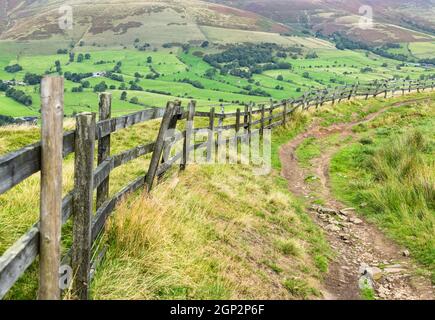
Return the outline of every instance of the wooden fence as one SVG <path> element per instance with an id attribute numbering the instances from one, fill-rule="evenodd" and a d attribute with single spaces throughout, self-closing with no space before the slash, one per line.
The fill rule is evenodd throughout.
<path id="1" fill-rule="evenodd" d="M 319 107 L 327 103 L 335 103 L 355 97 L 366 98 L 374 96 L 421 91 L 434 88 L 435 80 L 417 81 L 389 81 L 360 84 L 310 91 L 297 98 L 255 106 L 251 104 L 232 112 L 216 112 L 214 107 L 208 112 L 196 112 L 196 101 L 191 101 L 185 110 L 178 101 L 168 103 L 166 108 L 154 108 L 111 119 L 111 95 L 107 93 L 100 94 L 99 113 L 99 122 L 94 113 L 81 113 L 76 118 L 76 130 L 62 133 L 63 109 L 63 79 L 46 77 L 41 83 L 42 109 L 42 141 L 0 157 L 0 194 L 5 193 L 35 173 L 41 172 L 41 192 L 40 221 L 33 226 L 0 257 L 0 299 L 4 296 L 39 255 L 39 299 L 60 299 L 59 273 L 61 261 L 71 263 L 73 274 L 72 290 L 77 299 L 89 299 L 89 287 L 95 264 L 91 261 L 93 244 L 102 232 L 108 218 L 125 195 L 145 186 L 148 192 L 152 189 L 155 178 L 163 174 L 176 163 L 181 162 L 180 169 L 185 169 L 194 150 L 206 148 L 207 160 L 212 161 L 212 153 L 229 142 L 247 143 L 254 134 L 263 134 L 264 129 L 270 129 L 286 124 L 295 110 L 306 110 L 311 107 Z M 162 119 L 156 141 L 114 155 L 110 152 L 111 134 L 140 123 L 156 119 Z M 146 175 L 138 177 L 109 199 L 109 181 L 111 171 L 131 161 L 148 154 L 152 155 Z M 62 159 L 74 152 L 74 189 L 62 199 Z M 60 258 L 60 248 L 61 226 L 73 218 L 73 244 L 65 257 Z M 209 129 L 207 142 L 194 144 L 192 135 L 202 129 Z M 185 130 L 172 137 L 167 137 L 168 131 L 177 127 L 177 123 L 186 120 Z M 193 128 L 194 117 L 207 117 L 209 125 L 205 128 Z M 170 147 L 174 142 L 183 140 L 183 150 L 171 156 Z M 235 136 L 228 138 L 221 138 L 224 130 L 235 129 Z M 98 146 L 97 167 L 93 167 L 96 141 Z M 93 214 L 93 194 L 96 189 L 96 212 Z"/>

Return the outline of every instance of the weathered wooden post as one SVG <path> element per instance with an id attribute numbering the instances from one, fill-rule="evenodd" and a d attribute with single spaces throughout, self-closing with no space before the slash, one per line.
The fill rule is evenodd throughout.
<path id="1" fill-rule="evenodd" d="M 269 127 L 270 127 L 272 123 L 273 109 L 273 99 L 270 99 L 270 103 L 269 116 L 269 121 L 268 123 Z"/>
<path id="2" fill-rule="evenodd" d="M 155 143 L 153 152 L 148 171 L 146 176 L 145 183 L 147 192 L 151 191 L 163 151 L 165 139 L 165 136 L 171 123 L 171 122 L 176 115 L 178 108 L 173 102 L 168 102 L 162 120 L 158 135 Z"/>
<path id="3" fill-rule="evenodd" d="M 370 93 L 372 89 L 372 83 L 370 83 L 367 89 L 366 96 L 365 95 L 365 100 L 368 100 Z"/>
<path id="4" fill-rule="evenodd" d="M 320 90 L 319 89 L 316 93 L 315 106 L 316 110 L 317 110 L 320 104 L 320 98 L 321 98 L 320 94 Z"/>
<path id="5" fill-rule="evenodd" d="M 337 87 L 335 87 L 333 91 L 332 100 L 331 102 L 332 104 L 333 107 L 335 103 L 336 95 Z"/>
<path id="6" fill-rule="evenodd" d="M 303 98 L 303 110 L 307 110 L 309 107 L 308 103 L 307 105 L 307 100 L 309 92 L 305 92 L 307 93 L 304 93 Z"/>
<path id="7" fill-rule="evenodd" d="M 103 93 L 100 95 L 99 108 L 99 121 L 107 120 L 111 118 L 111 111 L 112 95 L 109 93 Z M 97 164 L 99 165 L 103 162 L 110 157 L 110 141 L 111 139 L 110 134 L 98 140 L 98 155 Z M 98 208 L 108 199 L 109 191 L 109 176 L 106 179 L 102 181 L 100 185 L 97 189 L 96 206 Z"/>
<path id="8" fill-rule="evenodd" d="M 260 135 L 263 136 L 265 124 L 265 107 L 263 104 L 261 107 L 261 115 L 260 126 L 261 124 L 260 131 Z"/>
<path id="9" fill-rule="evenodd" d="M 350 98 L 352 98 L 355 87 L 355 83 L 353 86 L 352 84 L 351 90 L 349 92 L 347 99 L 348 101 L 352 99 Z"/>
<path id="10" fill-rule="evenodd" d="M 213 156 L 214 151 L 215 151 L 213 147 L 215 142 L 214 138 L 215 130 L 215 123 L 214 125 L 215 119 L 215 109 L 213 106 L 210 111 L 209 118 L 209 127 L 208 138 L 207 149 L 207 153 L 206 160 L 207 158 L 207 163 L 210 163 L 214 158 L 214 154 Z"/>
<path id="11" fill-rule="evenodd" d="M 236 117 L 235 130 L 237 134 L 240 130 L 240 124 L 241 112 L 240 108 L 237 108 L 236 113 Z"/>
<path id="12" fill-rule="evenodd" d="M 220 106 L 221 110 L 221 114 L 218 118 L 218 126 L 217 135 L 216 152 L 218 157 L 218 161 L 224 161 L 224 159 L 223 159 L 226 155 L 226 153 L 221 151 L 222 148 L 226 149 L 226 146 L 222 146 L 220 145 L 222 140 L 222 131 L 221 127 L 223 126 L 224 121 L 225 109 L 224 104 L 221 104 Z"/>
<path id="13" fill-rule="evenodd" d="M 361 83 L 357 82 L 355 88 L 354 93 L 354 97 L 357 97 L 358 96 L 358 92 L 360 84 Z"/>
<path id="14" fill-rule="evenodd" d="M 379 88 L 380 88 L 380 84 L 379 86 L 377 79 L 375 82 L 376 87 L 375 85 L 375 92 L 373 93 L 373 97 L 377 97 Z"/>
<path id="15" fill-rule="evenodd" d="M 91 238 L 91 233 L 93 201 L 93 170 L 96 124 L 96 117 L 95 113 L 83 113 L 78 115 L 76 119 L 75 152 L 75 162 L 73 208 L 73 236 L 72 253 L 73 285 L 73 295 L 81 300 L 89 300 L 90 273 L 92 241 Z"/>
<path id="16" fill-rule="evenodd" d="M 252 128 L 253 111 L 253 108 L 252 103 L 249 107 L 248 118 L 248 123 L 247 127 L 249 139 L 250 139 Z"/>
<path id="17" fill-rule="evenodd" d="M 236 113 L 235 132 L 235 150 L 232 151 L 236 154 L 232 156 L 236 158 L 235 163 L 238 163 L 238 154 L 239 138 L 239 134 L 241 126 L 241 112 L 240 108 L 237 108 Z"/>
<path id="18" fill-rule="evenodd" d="M 345 92 L 348 87 L 347 84 L 340 92 L 338 103 L 341 103 L 343 97 L 343 93 L 345 93 Z"/>
<path id="19" fill-rule="evenodd" d="M 40 195 L 41 199 L 40 204 L 40 244 L 39 287 L 38 298 L 41 300 L 60 300 L 60 294 L 59 278 L 60 258 L 61 217 L 62 199 L 62 155 L 63 143 L 64 89 L 64 80 L 60 77 L 43 77 L 41 84 L 42 123 L 41 136 L 41 170 Z"/>
<path id="20" fill-rule="evenodd" d="M 186 127 L 184 139 L 183 150 L 183 158 L 180 167 L 181 170 L 185 170 L 188 164 L 189 164 L 190 154 L 190 149 L 191 145 L 190 143 L 192 138 L 194 125 L 194 118 L 196 106 L 196 101 L 192 100 L 188 105 L 188 109 L 186 123 Z"/>
<path id="21" fill-rule="evenodd" d="M 244 128 L 247 129 L 248 123 L 248 117 L 249 109 L 249 105 L 246 105 L 245 103 L 244 110 L 244 115 L 243 120 Z"/>
<path id="22" fill-rule="evenodd" d="M 285 127 L 286 127 L 287 117 L 287 110 L 288 104 L 286 100 L 283 100 L 283 124 L 281 124 Z"/>
<path id="23" fill-rule="evenodd" d="M 177 99 L 174 103 L 176 108 L 174 116 L 171 118 L 167 131 L 171 131 L 174 132 L 174 129 L 175 131 L 179 116 L 177 115 L 181 113 L 181 101 Z M 169 138 L 165 136 L 164 142 L 163 145 L 163 155 L 161 160 L 161 164 L 163 164 L 169 159 L 173 141 L 173 137 L 170 137 L 170 139 L 166 139 Z M 164 174 L 164 172 L 163 172 L 158 175 L 158 179 L 162 178 Z"/>

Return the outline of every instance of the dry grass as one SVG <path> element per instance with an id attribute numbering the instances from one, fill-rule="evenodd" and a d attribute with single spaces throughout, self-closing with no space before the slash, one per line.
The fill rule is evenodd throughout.
<path id="1" fill-rule="evenodd" d="M 315 265 L 313 254 L 328 255 L 328 249 L 319 231 L 310 221 L 294 199 L 286 192 L 286 184 L 275 175 L 259 177 L 252 175 L 252 168 L 240 166 L 192 166 L 178 177 L 171 177 L 157 187 L 151 196 L 138 194 L 120 205 L 110 222 L 104 239 L 110 246 L 104 263 L 99 269 L 93 285 L 93 296 L 97 299 L 288 299 L 312 297 L 319 292 L 321 273 Z M 293 295 L 286 286 L 285 282 L 296 277 L 303 277 L 306 290 L 303 295 Z"/>
<path id="2" fill-rule="evenodd" d="M 109 249 L 104 263 L 99 269 L 93 285 L 94 298 L 100 299 L 185 298 L 244 298 L 306 298 L 316 296 L 322 272 L 327 271 L 328 248 L 323 237 L 297 201 L 287 192 L 287 182 L 279 178 L 275 172 L 269 176 L 257 177 L 252 174 L 252 169 L 240 166 L 191 166 L 178 179 L 170 179 L 157 186 L 151 197 L 143 197 L 140 193 L 130 197 L 117 210 L 105 236 Z M 0 254 L 23 234 L 39 217 L 39 175 L 34 175 L 0 197 Z M 284 143 L 315 119 L 327 119 L 330 123 L 343 120 L 332 111 L 330 115 L 320 112 L 296 114 L 286 129 L 280 128 L 273 133 L 273 167 L 279 170 L 278 146 Z M 112 155 L 154 140 L 158 127 L 158 120 L 138 125 L 113 135 L 112 142 Z M 0 155 L 9 152 L 39 140 L 39 129 L 35 127 L 9 127 L 0 129 Z M 134 178 L 145 173 L 150 156 L 143 157 L 117 169 L 111 175 L 111 195 Z M 7 297 L 11 299 L 34 299 L 37 286 L 37 262 L 25 274 Z M 73 178 L 73 155 L 64 161 L 64 193 L 71 191 Z M 352 115 L 356 105 L 352 102 L 325 109 L 334 111 L 337 107 L 346 115 Z M 67 225 L 63 231 L 64 247 L 69 247 L 71 226 Z M 378 103 L 371 100 L 369 105 L 377 110 L 387 102 Z M 197 127 L 205 126 L 207 121 L 203 119 L 198 119 Z M 69 129 L 75 127 L 72 121 L 64 126 Z"/>

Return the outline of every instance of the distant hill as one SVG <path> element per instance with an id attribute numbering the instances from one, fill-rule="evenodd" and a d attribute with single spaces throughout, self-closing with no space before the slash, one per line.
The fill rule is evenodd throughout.
<path id="1" fill-rule="evenodd" d="M 266 0 L 209 0 L 216 3 L 224 4 L 257 13 L 290 26 L 294 29 L 304 30 L 319 31 L 326 35 L 331 34 L 336 31 L 341 32 L 352 38 L 370 43 L 387 42 L 409 42 L 431 40 L 435 34 L 435 0 L 429 0 Z M 365 30 L 357 27 L 360 19 L 360 8 L 364 5 L 372 6 L 375 25 L 373 29 Z"/>
<path id="2" fill-rule="evenodd" d="M 239 9 L 197 0 L 97 0 L 68 0 L 64 1 L 54 0 L 16 0 L 4 2 L 3 19 L 0 36 L 0 40 L 25 40 L 70 39 L 77 42 L 81 40 L 87 43 L 95 42 L 99 44 L 109 45 L 130 44 L 137 38 L 155 44 L 161 44 L 169 42 L 184 42 L 196 40 L 207 40 L 199 26 L 223 27 L 235 29 L 272 32 L 287 32 L 291 29 L 258 14 Z M 72 6 L 74 22 L 72 30 L 61 30 L 58 22 L 62 14 L 58 9 L 64 5 Z"/>
<path id="3" fill-rule="evenodd" d="M 326 36 L 339 32 L 355 40 L 376 44 L 390 42 L 412 42 L 433 41 L 435 37 L 435 23 L 433 17 L 435 13 L 435 0 L 257 0 L 86 0 L 11 0 L 0 2 L 0 40 L 11 40 L 16 41 L 39 40 L 70 41 L 76 44 L 80 42 L 102 46 L 129 46 L 137 39 L 142 43 L 157 45 L 173 42 L 183 43 L 209 40 L 210 28 L 216 28 L 284 34 L 314 35 L 319 34 Z M 360 18 L 359 10 L 363 4 L 372 5 L 375 23 L 373 29 L 361 29 L 358 25 Z M 59 26 L 59 18 L 63 15 L 58 9 L 66 4 L 73 8 L 73 30 L 62 30 Z"/>

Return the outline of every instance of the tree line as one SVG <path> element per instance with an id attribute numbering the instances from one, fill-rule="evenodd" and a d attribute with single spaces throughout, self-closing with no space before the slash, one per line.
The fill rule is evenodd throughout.
<path id="1" fill-rule="evenodd" d="M 31 106 L 33 102 L 31 96 L 26 94 L 24 91 L 16 89 L 0 80 L 0 90 L 1 92 L 5 92 L 6 97 L 12 98 L 14 100 L 26 106 Z"/>

